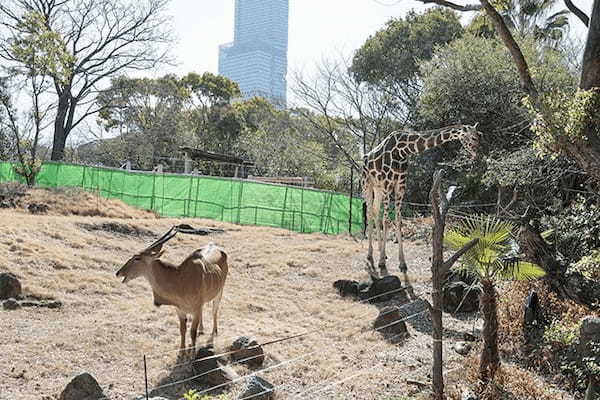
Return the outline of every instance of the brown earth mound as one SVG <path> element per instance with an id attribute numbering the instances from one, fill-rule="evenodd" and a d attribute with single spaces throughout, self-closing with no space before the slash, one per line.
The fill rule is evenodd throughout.
<path id="1" fill-rule="evenodd" d="M 153 212 L 136 208 L 116 199 L 108 199 L 78 188 L 36 188 L 30 189 L 23 185 L 12 182 L 0 184 L 0 210 L 5 209 L 24 213 L 66 216 L 72 215 L 115 218 L 138 219 L 157 218 L 157 215 Z"/>

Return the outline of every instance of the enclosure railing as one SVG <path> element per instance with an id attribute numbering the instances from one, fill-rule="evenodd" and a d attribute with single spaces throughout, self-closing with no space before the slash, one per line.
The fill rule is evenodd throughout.
<path id="1" fill-rule="evenodd" d="M 41 187 L 77 187 L 97 193 L 105 198 L 117 198 L 130 205 L 153 211 L 162 216 L 207 218 L 239 224 L 278 227 L 303 233 L 319 232 L 334 234 L 351 231 L 358 232 L 362 230 L 362 200 L 338 193 L 313 189 L 247 181 L 242 179 L 135 171 L 65 163 L 44 162 L 35 184 Z M 0 162 L 0 182 L 24 180 L 14 172 L 11 162 Z"/>

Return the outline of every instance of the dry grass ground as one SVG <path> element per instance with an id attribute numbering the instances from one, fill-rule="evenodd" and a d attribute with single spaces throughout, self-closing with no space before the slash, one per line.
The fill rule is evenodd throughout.
<path id="1" fill-rule="evenodd" d="M 124 285 L 113 274 L 132 254 L 181 220 L 148 218 L 125 219 L 75 216 L 35 215 L 0 209 L 0 271 L 10 271 L 21 279 L 26 295 L 59 299 L 65 304 L 58 310 L 27 308 L 14 311 L 0 311 L 0 399 L 55 399 L 73 375 L 86 370 L 96 377 L 110 399 L 132 399 L 144 391 L 142 356 L 147 355 L 150 388 L 171 383 L 190 375 L 189 367 L 177 365 L 189 361 L 189 356 L 178 354 L 179 335 L 176 315 L 172 307 L 153 307 L 149 284 L 141 278 Z M 426 324 L 408 321 L 410 337 L 399 344 L 393 344 L 371 329 L 378 307 L 340 298 L 332 288 L 332 282 L 341 278 L 358 280 L 367 278 L 363 262 L 367 244 L 348 237 L 333 237 L 320 234 L 296 234 L 284 230 L 259 227 L 245 227 L 205 220 L 184 220 L 191 225 L 223 228 L 227 232 L 210 238 L 180 235 L 167 245 L 165 259 L 177 262 L 192 250 L 211 240 L 224 247 L 229 255 L 230 269 L 220 313 L 220 333 L 215 344 L 217 351 L 225 349 L 238 335 L 251 335 L 263 342 L 319 328 L 316 333 L 265 347 L 267 356 L 261 376 L 276 385 L 281 398 L 316 399 L 398 399 L 416 390 L 407 380 L 427 382 L 431 364 L 431 342 Z M 429 246 L 421 242 L 407 242 L 405 250 L 416 292 L 429 299 Z M 449 348 L 459 338 L 462 332 L 471 332 L 475 322 L 466 318 L 457 319 L 445 314 L 444 321 L 448 336 L 445 356 L 447 369 L 460 370 L 464 359 Z M 189 388 L 205 389 L 191 381 L 166 387 L 156 393 L 177 400 Z M 234 399 L 240 388 L 239 382 L 224 391 Z M 240 376 L 254 372 L 235 364 L 234 368 Z M 205 311 L 205 332 L 211 332 L 209 313 Z"/>

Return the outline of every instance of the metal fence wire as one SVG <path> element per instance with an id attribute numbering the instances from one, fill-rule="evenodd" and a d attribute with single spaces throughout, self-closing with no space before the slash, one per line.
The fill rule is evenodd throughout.
<path id="1" fill-rule="evenodd" d="M 155 212 L 165 217 L 190 217 L 205 218 L 239 224 L 278 227 L 302 233 L 320 232 L 330 234 L 362 231 L 362 217 L 361 212 L 362 200 L 344 194 L 307 188 L 256 182 L 243 179 L 137 171 L 64 163 L 44 162 L 35 184 L 41 187 L 75 187 L 94 192 L 103 197 L 119 199 L 130 205 Z M 0 182 L 24 180 L 14 172 L 11 162 L 0 162 Z"/>

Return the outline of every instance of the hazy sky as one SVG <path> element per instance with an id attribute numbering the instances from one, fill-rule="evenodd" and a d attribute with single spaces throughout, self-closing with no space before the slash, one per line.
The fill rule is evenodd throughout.
<path id="1" fill-rule="evenodd" d="M 288 71 L 306 70 L 310 71 L 322 58 L 335 56 L 341 52 L 349 54 L 363 43 L 367 37 L 377 31 L 391 18 L 405 15 L 410 9 L 421 10 L 426 8 L 423 4 L 414 0 L 290 0 Z M 172 51 L 181 64 L 167 71 L 182 74 L 192 71 L 201 73 L 205 71 L 217 73 L 218 67 L 218 45 L 233 40 L 234 0 L 172 0 L 171 9 L 175 33 L 179 41 Z M 572 31 L 578 36 L 583 37 L 586 28 L 573 16 L 571 20 Z M 593 0 L 574 0 L 575 4 L 589 14 Z M 466 16 L 473 13 L 462 13 Z"/>

